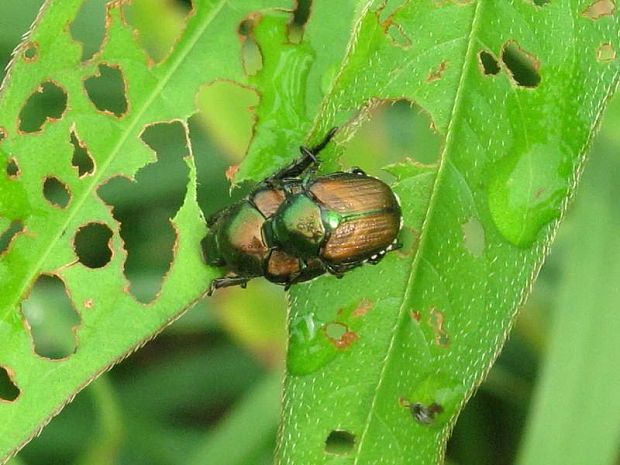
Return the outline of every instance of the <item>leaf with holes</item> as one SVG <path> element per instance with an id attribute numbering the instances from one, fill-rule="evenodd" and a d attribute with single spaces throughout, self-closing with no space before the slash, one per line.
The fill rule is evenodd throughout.
<path id="1" fill-rule="evenodd" d="M 85 37 L 82 9 L 94 4 L 80 0 L 46 1 L 32 30 L 15 52 L 0 98 L 0 338 L 0 463 L 22 446 L 88 382 L 159 332 L 201 296 L 216 271 L 206 268 L 200 258 L 199 244 L 206 230 L 196 199 L 196 169 L 189 140 L 187 119 L 197 111 L 195 100 L 201 88 L 218 80 L 247 82 L 240 60 L 242 44 L 237 34 L 238 25 L 257 8 L 290 8 L 289 1 L 193 1 L 193 10 L 181 16 L 165 49 L 152 50 L 125 19 L 135 17 L 128 2 L 108 2 L 107 12 L 97 11 L 107 30 L 99 47 L 83 49 L 80 41 Z M 138 224 L 125 206 L 131 200 L 169 186 L 153 185 L 153 175 L 162 174 L 175 190 L 148 220 L 164 226 L 152 252 L 153 279 L 145 286 L 134 273 L 141 259 L 132 252 L 135 241 L 150 234 L 149 225 Z"/>
<path id="2" fill-rule="evenodd" d="M 198 251 L 205 228 L 195 195 L 201 158 L 192 156 L 187 121 L 198 105 L 208 106 L 221 82 L 234 82 L 255 106 L 254 135 L 244 164 L 230 172 L 235 181 L 260 180 L 294 158 L 300 141 L 316 142 L 333 126 L 341 126 L 334 143 L 323 152 L 323 171 L 335 170 L 340 149 L 375 107 L 387 101 L 414 101 L 426 111 L 444 142 L 437 164 L 427 166 L 405 161 L 390 168 L 403 209 L 403 249 L 388 256 L 378 267 L 361 267 L 338 281 L 328 275 L 292 290 L 288 367 L 278 461 L 285 464 L 331 463 L 433 464 L 440 461 L 450 428 L 460 408 L 489 368 L 538 269 L 575 184 L 596 122 L 618 82 L 618 23 L 609 0 L 557 2 L 518 0 L 508 3 L 459 0 L 408 1 L 314 0 L 308 15 L 290 13 L 291 1 L 196 0 L 179 37 L 164 49 L 152 46 L 149 34 L 137 36 L 125 21 L 127 2 L 110 2 L 106 30 L 99 53 L 83 50 L 77 40 L 81 0 L 48 1 L 37 23 L 17 52 L 0 99 L 0 152 L 7 169 L 0 179 L 0 207 L 3 253 L 0 263 L 0 375 L 4 381 L 0 406 L 0 456 L 9 455 L 24 443 L 86 383 L 162 329 L 200 296 L 217 271 L 203 266 Z M 163 169 L 180 189 L 154 220 L 164 225 L 163 248 L 154 254 L 154 281 L 144 287 L 135 274 L 140 258 L 131 254 L 137 225 L 122 203 L 158 187 L 152 181 Z M 40 340 L 35 323 L 45 323 L 48 316 L 58 340 Z M 56 298 L 53 312 L 38 297 L 43 287 Z M 173 154 L 161 152 L 158 137 L 171 142 Z M 82 247 L 86 241 L 98 245 L 96 252 Z"/>
<path id="3" fill-rule="evenodd" d="M 342 142 L 376 101 L 408 99 L 417 103 L 432 117 L 433 125 L 444 140 L 437 165 L 426 168 L 408 162 L 391 168 L 403 208 L 405 249 L 389 255 L 378 267 L 364 267 L 348 273 L 341 281 L 326 276 L 291 291 L 290 340 L 278 461 L 283 464 L 441 464 L 448 435 L 459 411 L 490 367 L 502 345 L 516 313 L 526 297 L 574 188 L 600 114 L 619 83 L 620 63 L 609 50 L 619 50 L 619 21 L 606 1 L 539 2 L 535 1 L 490 2 L 481 1 L 371 2 L 356 24 L 343 64 L 328 84 L 328 92 L 309 128 L 316 139 L 333 125 L 342 127 L 336 140 Z M 241 179 L 247 170 L 269 165 L 253 150 L 237 174 Z M 312 35 L 309 23 L 302 43 L 311 50 L 325 35 Z M 325 156 L 331 167 L 338 151 L 330 149 Z"/>

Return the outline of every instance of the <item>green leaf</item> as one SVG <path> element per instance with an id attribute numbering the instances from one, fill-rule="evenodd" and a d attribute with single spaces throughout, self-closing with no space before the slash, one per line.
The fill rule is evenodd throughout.
<path id="1" fill-rule="evenodd" d="M 0 208 L 3 229 L 9 221 L 21 223 L 25 230 L 13 236 L 0 260 L 0 364 L 20 391 L 16 400 L 0 402 L 0 462 L 24 444 L 82 388 L 109 367 L 154 336 L 199 298 L 216 272 L 205 267 L 199 255 L 199 243 L 206 230 L 201 211 L 196 202 L 196 173 L 185 122 L 196 110 L 194 99 L 201 85 L 218 79 L 245 80 L 239 61 L 241 44 L 235 33 L 240 20 L 257 8 L 286 7 L 289 2 L 241 1 L 194 1 L 195 10 L 171 52 L 157 64 L 151 64 L 124 17 L 125 4 L 113 1 L 108 8 L 107 34 L 101 50 L 89 61 L 81 63 L 81 45 L 72 38 L 68 25 L 76 16 L 82 2 L 78 0 L 45 3 L 38 20 L 16 52 L 3 87 L 0 102 L 1 153 Z M 128 254 L 121 239 L 122 230 L 111 207 L 102 201 L 100 187 L 114 177 L 127 177 L 140 184 L 145 165 L 154 166 L 155 155 L 142 137 L 153 124 L 171 122 L 184 134 L 178 149 L 183 153 L 177 160 L 185 187 L 179 206 L 171 215 L 173 239 L 168 250 L 172 260 L 158 289 L 157 299 L 148 305 L 138 301 L 123 271 Z M 75 328 L 74 352 L 54 360 L 35 354 L 30 330 L 21 313 L 21 303 L 43 275 L 53 275 L 61 279 L 73 310 L 79 314 L 80 322 Z M 74 247 L 75 236 L 82 227 L 92 223 L 105 225 L 112 239 L 102 241 L 102 250 L 111 250 L 103 264 L 85 265 Z M 75 147 L 71 137 L 76 137 L 93 161 L 94 171 L 82 174 L 72 163 Z M 6 176 L 4 166 L 13 157 L 21 170 L 18 177 Z M 48 104 L 60 112 L 53 119 L 45 119 Z M 59 94 L 53 98 L 36 91 L 43 86 Z M 134 183 L 126 183 L 120 196 L 131 194 Z M 53 192 L 43 186 L 45 178 L 54 178 Z M 44 305 L 37 310 L 41 314 L 56 311 L 53 307 Z M 65 206 L 57 202 L 57 193 L 69 198 Z"/>
<path id="2" fill-rule="evenodd" d="M 531 409 L 528 427 L 526 431 L 518 464 L 523 465 L 545 464 L 549 465 L 608 464 L 616 463 L 620 433 L 620 395 L 617 388 L 620 383 L 620 339 L 616 336 L 620 330 L 620 314 L 616 311 L 620 297 L 620 290 L 613 284 L 620 280 L 620 252 L 617 233 L 620 226 L 620 215 L 617 207 L 618 189 L 616 178 L 619 169 L 617 128 L 620 121 L 620 101 L 615 98 L 613 119 L 607 119 L 602 134 L 610 144 L 611 149 L 601 150 L 602 144 L 588 167 L 573 211 L 556 244 L 564 253 L 563 274 L 555 304 L 549 349 Z"/>
<path id="3" fill-rule="evenodd" d="M 339 281 L 327 276 L 292 290 L 291 337 L 278 460 L 287 464 L 354 463 L 427 464 L 440 462 L 447 437 L 458 411 L 490 367 L 535 276 L 578 177 L 590 139 L 606 101 L 617 87 L 620 64 L 611 51 L 620 49 L 617 18 L 584 1 L 550 2 L 467 0 L 400 2 L 314 0 L 307 25 L 290 27 L 292 1 L 197 0 L 177 41 L 172 40 L 176 27 L 162 32 L 166 48 L 152 47 L 159 34 L 144 36 L 146 52 L 125 20 L 126 2 L 111 2 L 103 49 L 83 63 L 81 46 L 71 36 L 69 26 L 78 13 L 82 0 L 47 1 L 32 31 L 17 51 L 0 96 L 1 159 L 0 210 L 2 232 L 18 223 L 0 260 L 0 366 L 19 390 L 18 398 L 0 402 L 0 461 L 17 450 L 87 383 L 160 331 L 200 297 L 216 270 L 203 266 L 198 247 L 206 229 L 196 198 L 197 177 L 186 120 L 196 112 L 201 88 L 222 81 L 236 82 L 258 96 L 253 139 L 235 181 L 260 180 L 296 157 L 298 143 L 319 141 L 332 125 L 342 129 L 323 154 L 323 171 L 334 171 L 343 145 L 378 101 L 404 99 L 422 106 L 444 143 L 436 167 L 404 163 L 391 168 L 404 211 L 403 250 L 390 254 L 379 266 L 358 268 Z M 133 256 L 115 202 L 125 199 L 136 204 L 142 191 L 171 189 L 175 172 L 182 178 L 182 196 L 170 216 L 170 246 L 151 255 L 171 256 L 159 278 L 146 283 L 131 278 Z M 66 337 L 76 348 L 51 359 L 38 355 L 21 307 L 44 275 L 56 275 L 81 321 Z M 180 130 L 175 167 L 159 186 L 147 183 L 149 170 L 167 168 L 148 131 L 163 124 Z M 85 259 L 74 239 L 88 224 L 104 224 L 103 263 Z M 78 146 L 86 150 L 93 164 L 75 162 Z M 39 315 L 55 309 L 41 306 Z"/>
<path id="4" fill-rule="evenodd" d="M 337 282 L 328 276 L 292 290 L 291 334 L 278 463 L 429 464 L 441 463 L 448 435 L 461 407 L 485 375 L 504 342 L 515 315 L 527 295 L 575 185 L 596 124 L 607 100 L 618 85 L 619 61 L 599 61 L 599 48 L 608 43 L 618 51 L 618 19 L 606 14 L 595 20 L 581 13 L 589 6 L 585 1 L 550 2 L 541 7 L 527 1 L 495 2 L 481 0 L 472 2 L 391 2 L 383 9 L 371 3 L 357 22 L 347 55 L 316 118 L 312 133 L 318 138 L 334 123 L 349 131 L 347 120 L 373 99 L 406 99 L 417 102 L 432 118 L 435 128 L 445 139 L 435 175 L 399 168 L 395 188 L 402 201 L 405 231 L 415 244 L 411 253 L 389 255 L 379 266 L 356 269 Z M 335 433 L 349 436 L 348 447 L 334 454 L 329 444 Z M 327 330 L 334 323 L 345 326 L 347 338 L 335 340 Z M 327 152 L 328 163 L 335 152 Z"/>

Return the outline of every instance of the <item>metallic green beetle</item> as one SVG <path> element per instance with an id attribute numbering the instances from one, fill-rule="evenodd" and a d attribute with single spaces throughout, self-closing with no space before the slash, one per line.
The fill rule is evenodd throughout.
<path id="1" fill-rule="evenodd" d="M 388 252 L 402 247 L 397 239 L 402 220 L 399 202 L 392 190 L 381 180 L 367 175 L 357 167 L 348 172 L 338 172 L 322 176 L 314 176 L 319 164 L 317 155 L 330 141 L 338 128 L 333 128 L 319 145 L 311 149 L 300 147 L 302 157 L 265 180 L 244 200 L 216 213 L 206 221 L 210 229 L 203 243 L 203 251 L 208 265 L 226 267 L 228 276 L 212 280 L 208 293 L 210 296 L 216 288 L 238 285 L 243 287 L 253 278 L 263 276 L 270 281 L 288 287 L 294 284 L 310 280 L 327 272 L 340 278 L 348 271 L 365 263 L 377 264 Z"/>

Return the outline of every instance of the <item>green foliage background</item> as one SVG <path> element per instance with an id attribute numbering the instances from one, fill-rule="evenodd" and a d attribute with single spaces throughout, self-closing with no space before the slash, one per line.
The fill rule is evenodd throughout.
<path id="1" fill-rule="evenodd" d="M 617 238 L 620 211 L 616 203 L 620 140 L 620 102 L 616 100 L 610 107 L 575 202 L 533 292 L 502 355 L 477 394 L 462 413 L 448 448 L 448 459 L 454 464 L 617 464 L 620 433 L 620 346 L 615 336 L 620 329 L 619 294 L 615 284 L 620 278 L 620 249 Z M 252 464 L 271 463 L 279 414 L 280 378 L 283 365 L 285 298 L 281 289 L 256 281 L 246 291 L 228 290 L 200 303 L 152 342 L 83 391 L 51 424 L 14 459 L 14 464 L 59 463 L 109 463 L 156 464 L 189 463 Z M 165 264 L 153 258 L 169 254 L 169 228 L 164 218 L 176 209 L 170 199 L 182 199 L 187 166 L 172 163 L 150 173 L 145 182 L 158 188 L 127 191 L 127 185 L 111 185 L 109 195 L 120 215 L 133 220 L 123 236 L 137 258 L 129 268 L 133 293 L 148 300 L 157 290 Z M 235 95 L 236 89 L 226 87 L 212 90 L 222 96 L 222 108 L 210 108 L 190 121 L 194 154 L 210 154 L 195 163 L 209 163 L 208 176 L 199 181 L 198 203 L 207 214 L 230 202 L 224 171 L 239 162 L 249 133 L 242 133 L 248 122 L 243 107 L 255 104 L 247 94 Z M 348 145 L 342 164 L 359 164 L 379 175 L 378 167 L 402 159 L 403 153 L 429 163 L 428 153 L 437 153 L 440 143 L 427 127 L 428 118 L 403 103 L 379 108 Z M 5 4 L 0 23 L 0 53 L 4 63 L 37 12 L 38 1 Z M 141 35 L 155 58 L 165 55 L 165 45 L 175 38 L 180 21 L 172 21 L 158 33 Z M 161 130 L 146 141 L 160 153 L 175 151 L 179 135 Z M 142 10 L 136 8 L 134 22 L 146 32 L 158 29 L 147 26 L 161 19 L 146 1 Z M 52 332 L 64 331 L 70 346 L 73 321 L 68 313 L 44 325 Z M 267 170 L 256 155 L 264 148 L 252 146 L 251 157 L 243 170 Z M 52 286 L 37 297 L 44 302 L 55 302 Z M 238 114 L 222 115 L 232 101 L 240 101 Z M 96 19 L 84 18 L 85 31 L 97 31 Z M 302 134 L 311 122 L 298 121 Z M 236 131 L 230 121 L 239 121 L 240 131 Z M 290 60 L 303 60 L 303 52 Z"/>

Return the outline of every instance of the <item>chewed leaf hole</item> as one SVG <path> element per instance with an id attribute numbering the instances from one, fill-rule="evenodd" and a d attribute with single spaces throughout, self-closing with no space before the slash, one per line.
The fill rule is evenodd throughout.
<path id="1" fill-rule="evenodd" d="M 124 8 L 125 16 L 129 24 L 135 29 L 137 38 L 140 45 L 149 57 L 152 63 L 159 63 L 167 58 L 174 45 L 178 41 L 186 27 L 187 20 L 193 9 L 192 2 L 188 0 L 168 0 L 164 1 L 158 0 L 142 0 L 125 3 Z M 165 18 L 165 21 L 160 21 L 156 18 Z"/>
<path id="2" fill-rule="evenodd" d="M 486 76 L 494 76 L 498 74 L 500 70 L 499 64 L 497 60 L 493 54 L 485 50 L 481 50 L 478 55 L 479 62 L 482 73 Z"/>
<path id="3" fill-rule="evenodd" d="M 299 44 L 302 40 L 304 27 L 308 20 L 311 12 L 311 8 L 312 0 L 297 0 L 296 6 L 292 13 L 292 19 L 289 24 L 288 33 L 288 39 L 290 43 Z"/>
<path id="4" fill-rule="evenodd" d="M 544 6 L 550 3 L 552 1 L 550 0 L 526 0 L 533 4 L 540 7 Z"/>
<path id="5" fill-rule="evenodd" d="M 583 11 L 582 14 L 585 17 L 592 20 L 597 20 L 605 16 L 610 16 L 614 14 L 616 10 L 616 5 L 615 0 L 596 0 Z"/>
<path id="6" fill-rule="evenodd" d="M 52 204 L 52 205 L 63 209 L 67 207 L 71 199 L 71 195 L 66 185 L 56 177 L 48 177 L 44 179 L 43 188 L 43 194 L 46 200 Z"/>
<path id="7" fill-rule="evenodd" d="M 56 276 L 46 275 L 40 275 L 33 286 L 29 296 L 22 304 L 22 312 L 28 323 L 36 355 L 52 359 L 59 359 L 67 357 L 75 352 L 77 345 L 76 337 L 74 330 L 80 323 L 80 318 L 69 298 L 63 281 Z"/>
<path id="8" fill-rule="evenodd" d="M 13 156 L 13 158 L 11 158 L 7 161 L 6 172 L 7 176 L 12 179 L 18 178 L 20 174 L 20 170 L 16 160 Z"/>
<path id="9" fill-rule="evenodd" d="M 197 106 L 200 111 L 190 119 L 190 127 L 193 131 L 193 120 L 197 120 L 202 126 L 206 126 L 209 136 L 213 138 L 219 147 L 223 149 L 232 161 L 241 161 L 246 152 L 253 135 L 253 130 L 256 119 L 255 107 L 260 101 L 255 91 L 229 81 L 216 81 L 200 88 L 196 98 Z M 214 160 L 209 158 L 207 166 L 198 168 L 200 176 L 204 170 L 209 171 L 209 179 L 199 179 L 199 198 L 202 189 L 215 182 L 215 174 Z M 201 157 L 197 157 L 196 163 L 201 164 L 205 160 Z M 201 136 L 196 135 L 193 139 L 199 140 Z"/>
<path id="10" fill-rule="evenodd" d="M 412 47 L 412 41 L 408 34 L 404 30 L 400 24 L 392 23 L 386 28 L 386 33 L 392 44 L 406 50 Z"/>
<path id="11" fill-rule="evenodd" d="M 98 73 L 86 79 L 84 83 L 88 96 L 98 110 L 108 114 L 112 114 L 117 117 L 122 117 L 127 110 L 128 106 L 126 95 L 126 87 L 122 72 L 119 66 L 110 66 L 106 64 L 100 64 L 98 68 Z"/>
<path id="12" fill-rule="evenodd" d="M 478 257 L 482 256 L 485 246 L 485 235 L 484 230 L 480 222 L 476 217 L 472 216 L 469 220 L 462 225 L 463 237 L 465 246 L 473 256 Z"/>
<path id="13" fill-rule="evenodd" d="M 0 366 L 0 402 L 4 401 L 7 402 L 12 402 L 17 399 L 20 393 L 19 389 L 13 381 L 8 370 L 4 366 Z"/>
<path id="14" fill-rule="evenodd" d="M 354 434 L 345 430 L 332 430 L 325 441 L 325 452 L 329 454 L 342 455 L 347 455 L 351 453 L 355 446 L 355 442 L 356 438 Z"/>
<path id="15" fill-rule="evenodd" d="M 37 60 L 39 55 L 39 47 L 38 43 L 34 42 L 29 42 L 24 49 L 23 53 L 23 57 L 25 61 L 29 62 L 33 62 Z"/>
<path id="16" fill-rule="evenodd" d="M 506 66 L 514 83 L 519 86 L 533 88 L 539 85 L 541 78 L 539 72 L 540 62 L 532 55 L 521 48 L 516 41 L 509 41 L 504 44 L 501 56 L 502 61 Z"/>
<path id="17" fill-rule="evenodd" d="M 70 140 L 74 148 L 72 160 L 72 164 L 78 171 L 80 177 L 81 177 L 93 174 L 95 165 L 93 160 L 88 151 L 85 144 L 79 139 L 76 133 L 72 131 L 70 136 Z"/>
<path id="18" fill-rule="evenodd" d="M 358 339 L 357 333 L 350 331 L 347 325 L 339 322 L 332 322 L 325 325 L 324 330 L 326 336 L 330 343 L 337 349 L 342 350 L 347 348 Z"/>
<path id="19" fill-rule="evenodd" d="M 111 230 L 107 225 L 99 223 L 89 223 L 78 230 L 74 239 L 74 248 L 80 262 L 90 268 L 100 268 L 106 265 L 110 260 L 112 256 L 112 251 L 110 247 L 110 240 L 113 234 Z"/>
<path id="20" fill-rule="evenodd" d="M 598 47 L 597 52 L 597 60 L 601 62 L 609 62 L 614 60 L 617 56 L 615 51 L 613 47 L 610 43 L 603 43 Z"/>
<path id="21" fill-rule="evenodd" d="M 12 221 L 6 229 L 0 233 L 0 256 L 1 256 L 8 251 L 12 242 L 16 235 L 23 231 L 25 226 L 19 221 Z"/>
<path id="22" fill-rule="evenodd" d="M 30 133 L 39 132 L 46 121 L 55 121 L 61 118 L 67 106 L 67 93 L 60 87 L 51 81 L 44 81 L 28 99 L 21 111 L 19 117 L 19 127 L 22 132 Z"/>
<path id="23" fill-rule="evenodd" d="M 360 126 L 349 142 L 341 159 L 344 166 L 362 166 L 371 174 L 382 176 L 383 172 L 382 168 L 387 165 L 400 162 L 409 157 L 423 164 L 431 164 L 437 161 L 442 139 L 434 130 L 434 125 L 427 112 L 407 99 L 372 102 L 359 120 L 354 120 L 347 124 Z M 364 122 L 363 117 L 369 118 Z"/>
<path id="24" fill-rule="evenodd" d="M 241 60 L 245 74 L 249 76 L 254 76 L 263 68 L 263 58 L 261 50 L 254 37 L 253 31 L 255 26 L 260 20 L 260 16 L 257 14 L 253 14 L 241 22 L 238 29 L 238 33 L 242 44 L 241 53 Z"/>
<path id="25" fill-rule="evenodd" d="M 70 26 L 70 32 L 73 39 L 82 44 L 82 62 L 90 59 L 99 49 L 104 38 L 107 0 L 89 0 L 83 2 L 74 20 Z"/>
<path id="26" fill-rule="evenodd" d="M 122 177 L 116 177 L 98 189 L 98 193 L 104 202 L 113 207 L 113 216 L 120 224 L 120 234 L 124 242 L 127 254 L 124 270 L 126 276 L 130 283 L 130 292 L 139 302 L 148 303 L 155 299 L 174 256 L 174 250 L 177 234 L 170 221 L 181 206 L 184 200 L 188 176 L 188 167 L 183 158 L 188 155 L 189 149 L 184 125 L 178 122 L 172 123 L 159 123 L 147 127 L 142 134 L 142 140 L 157 153 L 157 161 L 146 166 L 137 172 L 134 182 Z M 154 205 L 152 209 L 144 210 L 144 204 Z M 158 235 L 153 235 L 153 231 L 158 231 Z"/>

